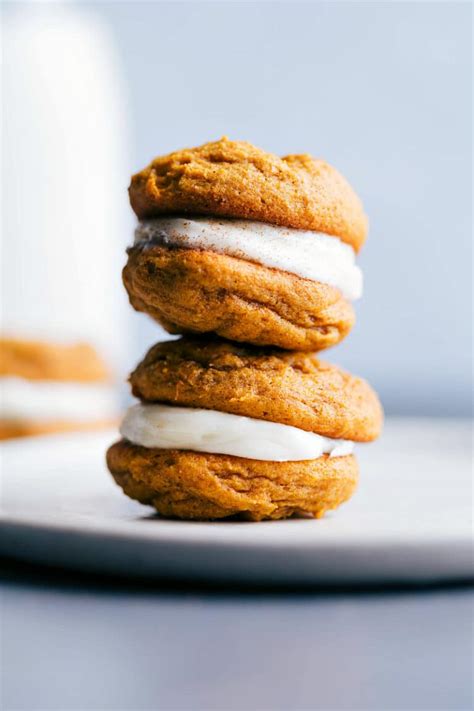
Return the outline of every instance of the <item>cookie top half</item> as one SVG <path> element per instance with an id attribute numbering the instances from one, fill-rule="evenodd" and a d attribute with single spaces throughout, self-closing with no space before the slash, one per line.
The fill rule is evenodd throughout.
<path id="1" fill-rule="evenodd" d="M 329 437 L 359 441 L 371 441 L 380 434 L 383 416 L 381 406 L 376 394 L 365 381 L 318 359 L 313 353 L 292 352 L 241 345 L 226 341 L 184 337 L 175 341 L 160 343 L 152 347 L 130 377 L 133 394 L 146 402 L 161 402 L 183 406 L 216 410 L 286 424 Z"/>
<path id="2" fill-rule="evenodd" d="M 93 347 L 85 343 L 66 344 L 6 337 L 0 337 L 0 377 L 13 376 L 24 378 L 28 380 L 46 380 L 82 382 L 86 383 L 103 382 L 110 380 L 110 374 L 105 364 Z"/>
<path id="3" fill-rule="evenodd" d="M 131 206 L 140 220 L 171 214 L 215 216 L 253 220 L 293 228 L 321 232 L 338 237 L 358 251 L 366 239 L 368 223 L 361 202 L 345 178 L 332 166 L 307 154 L 280 157 L 262 150 L 247 142 L 233 141 L 223 137 L 218 141 L 187 149 L 180 150 L 154 159 L 145 169 L 133 176 L 129 190 Z"/>

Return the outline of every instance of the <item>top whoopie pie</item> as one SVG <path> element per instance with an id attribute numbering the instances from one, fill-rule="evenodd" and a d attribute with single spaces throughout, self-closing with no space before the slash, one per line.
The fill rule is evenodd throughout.
<path id="1" fill-rule="evenodd" d="M 146 168 L 132 178 L 130 189 L 131 205 L 140 221 L 123 276 L 132 306 L 151 315 L 171 333 L 213 333 L 232 340 L 299 350 L 320 350 L 338 342 L 348 333 L 354 322 L 354 313 L 350 302 L 361 295 L 362 278 L 354 257 L 366 238 L 367 220 L 360 201 L 346 180 L 331 165 L 307 155 L 292 155 L 281 158 L 246 143 L 224 139 L 157 158 Z"/>
<path id="2" fill-rule="evenodd" d="M 155 158 L 145 169 L 133 176 L 129 190 L 131 206 L 140 220 L 171 214 L 214 216 L 253 220 L 290 228 L 320 232 L 338 237 L 358 251 L 366 239 L 367 221 L 360 200 L 342 175 L 326 162 L 306 154 L 280 157 L 262 150 L 247 142 L 230 140 L 224 137 L 217 141 L 198 147 L 176 151 L 168 155 Z"/>

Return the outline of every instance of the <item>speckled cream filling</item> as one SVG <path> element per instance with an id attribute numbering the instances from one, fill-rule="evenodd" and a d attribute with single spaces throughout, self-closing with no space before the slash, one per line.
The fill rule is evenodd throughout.
<path id="1" fill-rule="evenodd" d="M 289 272 L 310 280 L 327 284 L 338 288 L 347 299 L 354 300 L 362 296 L 363 280 L 361 269 L 355 264 L 355 253 L 351 246 L 342 242 L 339 238 L 318 232 L 299 230 L 252 221 L 225 219 L 201 218 L 161 218 L 140 222 L 135 233 L 135 243 L 147 242 L 191 249 L 201 249 L 255 262 L 264 266 Z"/>

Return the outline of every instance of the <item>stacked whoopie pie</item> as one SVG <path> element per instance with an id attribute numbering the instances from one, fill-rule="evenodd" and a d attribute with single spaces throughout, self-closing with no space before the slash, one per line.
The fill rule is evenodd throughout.
<path id="1" fill-rule="evenodd" d="M 28 436 L 106 428 L 117 422 L 118 408 L 111 375 L 103 360 L 92 346 L 86 343 L 59 343 L 48 341 L 38 341 L 5 335 L 0 337 L 0 440 Z"/>
<path id="2" fill-rule="evenodd" d="M 362 294 L 362 277 L 354 257 L 366 238 L 367 222 L 361 203 L 344 178 L 328 164 L 304 154 L 279 158 L 247 143 L 225 139 L 160 157 L 131 179 L 130 200 L 140 223 L 122 276 L 133 307 L 151 316 L 170 332 L 187 336 L 155 345 L 131 375 L 132 392 L 141 402 L 129 409 L 121 426 L 122 439 L 110 448 L 106 457 L 111 473 L 127 495 L 153 507 L 163 515 L 189 519 L 211 519 L 237 515 L 253 520 L 284 518 L 295 514 L 320 516 L 347 500 L 355 489 L 359 472 L 353 452 L 354 443 L 374 440 L 380 432 L 383 414 L 377 395 L 366 382 L 318 359 L 315 352 L 342 341 L 355 322 L 351 302 Z"/>

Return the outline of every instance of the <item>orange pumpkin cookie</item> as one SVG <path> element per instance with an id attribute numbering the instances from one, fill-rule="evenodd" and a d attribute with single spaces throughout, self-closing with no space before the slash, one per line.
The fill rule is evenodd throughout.
<path id="1" fill-rule="evenodd" d="M 87 382 L 103 382 L 110 379 L 110 373 L 103 360 L 92 346 L 86 343 L 65 344 L 23 339 L 4 336 L 0 338 L 0 377 L 7 376 L 16 376 L 32 380 L 45 380 Z"/>
<path id="2" fill-rule="evenodd" d="M 249 520 L 280 519 L 295 515 L 323 516 L 326 511 L 334 509 L 351 497 L 357 483 L 358 469 L 355 457 L 349 456 L 331 458 L 326 456 L 315 460 L 292 462 L 267 462 L 222 455 L 186 451 L 151 449 L 134 445 L 123 440 L 111 446 L 107 454 L 107 464 L 116 482 L 128 496 L 153 507 L 163 516 L 187 519 L 217 519 L 236 515 Z"/>
<path id="3" fill-rule="evenodd" d="M 319 350 L 335 345 L 348 334 L 355 320 L 353 307 L 337 288 L 237 258 L 207 251 L 184 249 L 171 249 L 159 245 L 139 246 L 130 249 L 128 262 L 123 271 L 123 278 L 132 306 L 138 311 L 147 313 L 171 333 L 213 333 L 235 341 L 303 350 Z"/>
<path id="4" fill-rule="evenodd" d="M 281 158 L 242 141 L 233 141 L 225 137 L 198 147 L 180 150 L 154 159 L 145 169 L 133 176 L 129 190 L 131 205 L 140 220 L 165 214 L 187 214 L 249 219 L 305 230 L 310 230 L 335 235 L 358 251 L 365 240 L 367 232 L 367 221 L 361 202 L 344 177 L 332 166 L 307 154 L 291 155 Z"/>
<path id="5" fill-rule="evenodd" d="M 265 349 L 218 340 L 182 338 L 178 340 L 155 344 L 130 376 L 133 394 L 144 401 L 169 403 L 174 405 L 215 410 L 285 424 L 332 438 L 339 438 L 362 442 L 375 439 L 380 433 L 383 417 L 382 409 L 376 393 L 364 380 L 350 374 L 336 366 L 320 361 L 314 354 Z"/>

